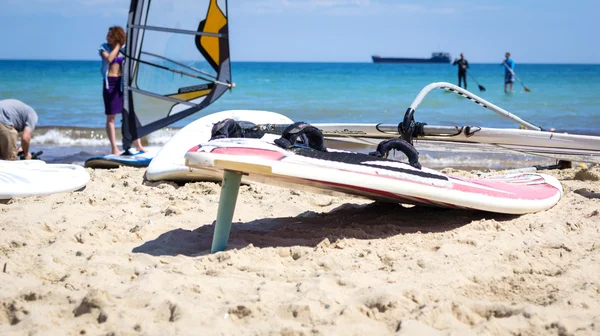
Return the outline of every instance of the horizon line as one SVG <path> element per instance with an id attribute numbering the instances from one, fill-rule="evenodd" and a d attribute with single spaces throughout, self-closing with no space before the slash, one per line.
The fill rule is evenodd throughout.
<path id="1" fill-rule="evenodd" d="M 238 62 L 249 63 L 363 63 L 376 64 L 371 61 L 297 61 L 299 60 L 291 61 L 256 60 L 239 60 L 233 61 L 232 59 L 232 63 Z M 79 61 L 84 62 L 95 61 L 102 62 L 98 59 L 61 59 L 57 58 L 53 59 L 33 58 L 0 58 L 0 61 L 58 61 L 56 62 L 65 61 Z M 576 62 L 518 62 L 518 64 L 547 65 L 600 65 L 600 62 L 596 63 Z M 468 62 L 471 64 L 497 64 L 497 62 Z M 431 63 L 397 63 L 400 64 L 409 64 L 413 65 L 418 64 L 426 64 L 431 65 Z M 448 63 L 434 63 L 437 64 L 451 64 L 450 62 Z"/>

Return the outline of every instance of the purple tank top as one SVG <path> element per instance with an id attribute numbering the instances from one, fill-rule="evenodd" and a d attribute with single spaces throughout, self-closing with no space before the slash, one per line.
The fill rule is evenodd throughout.
<path id="1" fill-rule="evenodd" d="M 123 62 L 123 58 L 121 57 L 117 57 L 115 58 L 114 58 L 112 62 L 110 64 L 116 63 L 121 64 Z"/>

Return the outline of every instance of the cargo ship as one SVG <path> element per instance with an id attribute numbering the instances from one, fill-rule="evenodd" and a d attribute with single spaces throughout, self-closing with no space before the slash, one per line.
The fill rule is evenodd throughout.
<path id="1" fill-rule="evenodd" d="M 451 58 L 449 53 L 441 52 L 433 52 L 431 58 L 408 58 L 386 57 L 382 57 L 377 55 L 371 56 L 374 63 L 451 63 Z"/>

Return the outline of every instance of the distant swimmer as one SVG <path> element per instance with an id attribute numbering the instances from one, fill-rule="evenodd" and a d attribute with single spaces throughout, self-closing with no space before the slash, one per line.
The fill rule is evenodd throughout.
<path id="1" fill-rule="evenodd" d="M 38 116 L 33 108 L 19 100 L 13 99 L 8 99 L 4 100 L 0 100 L 0 159 L 7 160 L 16 160 L 19 151 L 17 146 L 18 134 L 22 132 L 21 139 L 21 148 L 24 153 L 24 159 L 30 160 L 33 157 L 29 151 L 32 134 L 38 121 Z"/>
<path id="2" fill-rule="evenodd" d="M 463 53 L 460 54 L 461 58 L 460 59 L 456 59 L 453 63 L 453 65 L 458 65 L 458 86 L 461 87 L 461 79 L 464 84 L 464 89 L 467 89 L 466 73 L 469 66 L 468 62 L 465 58 Z"/>
<path id="3" fill-rule="evenodd" d="M 515 65 L 514 61 L 509 57 L 511 56 L 510 52 L 506 52 L 505 57 L 505 59 L 502 64 L 505 70 L 504 85 L 504 92 L 508 92 L 507 89 L 507 85 L 511 86 L 510 87 L 510 91 L 511 93 L 513 90 L 513 85 L 515 78 L 514 69 Z"/>

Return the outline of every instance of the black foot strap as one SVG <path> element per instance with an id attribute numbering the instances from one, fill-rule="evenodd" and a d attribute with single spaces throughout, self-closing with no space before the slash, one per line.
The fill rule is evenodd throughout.
<path id="1" fill-rule="evenodd" d="M 306 146 L 319 151 L 327 152 L 327 150 L 324 146 L 324 141 L 322 132 L 317 128 L 305 122 L 297 122 L 290 125 L 283 131 L 281 138 L 275 140 L 275 142 L 279 147 L 287 149 L 301 145 Z"/>
<path id="2" fill-rule="evenodd" d="M 370 155 L 380 157 L 387 157 L 388 151 L 395 149 L 402 151 L 407 157 L 410 165 L 418 169 L 421 169 L 421 164 L 419 163 L 418 152 L 411 144 L 404 140 L 400 139 L 390 139 L 381 142 L 378 146 L 376 151 L 368 154 Z"/>
<path id="3" fill-rule="evenodd" d="M 238 123 L 232 119 L 228 118 L 214 124 L 211 131 L 211 140 L 223 138 L 241 138 L 243 133 L 242 134 L 242 129 Z"/>
<path id="4" fill-rule="evenodd" d="M 211 131 L 211 140 L 223 138 L 260 138 L 266 133 L 256 129 L 255 125 L 252 123 L 244 121 L 238 121 L 228 118 L 214 124 Z"/>

